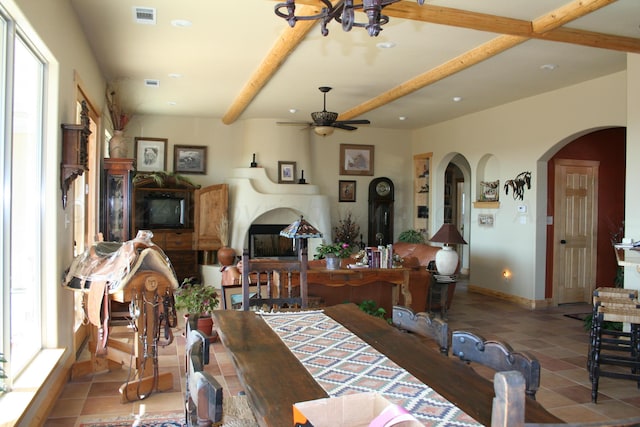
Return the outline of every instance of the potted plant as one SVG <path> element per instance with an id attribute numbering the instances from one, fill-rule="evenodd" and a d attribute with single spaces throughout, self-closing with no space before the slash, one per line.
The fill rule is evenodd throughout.
<path id="1" fill-rule="evenodd" d="M 424 244 L 425 240 L 424 236 L 422 232 L 416 230 L 410 229 L 411 230 L 406 230 L 400 233 L 398 237 L 398 241 L 402 242 L 411 243 L 417 243 Z"/>
<path id="2" fill-rule="evenodd" d="M 188 319 L 191 328 L 195 327 L 207 336 L 211 336 L 213 323 L 211 316 L 212 311 L 217 308 L 219 304 L 218 294 L 215 288 L 201 283 L 197 283 L 195 277 L 191 277 L 184 279 L 179 288 L 174 294 L 176 301 L 176 308 L 187 312 Z"/>
<path id="3" fill-rule="evenodd" d="M 342 259 L 350 257 L 353 248 L 347 243 L 342 242 L 327 244 L 323 242 L 317 249 L 314 258 L 317 259 L 325 259 L 326 263 L 327 269 L 339 269 Z"/>

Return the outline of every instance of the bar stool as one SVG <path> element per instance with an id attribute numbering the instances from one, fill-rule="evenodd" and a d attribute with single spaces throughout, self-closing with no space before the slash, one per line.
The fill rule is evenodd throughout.
<path id="1" fill-rule="evenodd" d="M 595 335 L 594 333 L 596 324 L 595 319 L 597 315 L 597 311 L 600 306 L 605 306 L 619 308 L 638 308 L 640 304 L 638 301 L 638 291 L 628 289 L 609 287 L 597 287 L 593 293 L 592 320 L 590 329 L 589 344 L 587 362 L 587 370 L 592 381 L 592 372 L 591 365 L 593 358 L 593 351 Z M 605 335 L 611 335 L 618 336 L 620 331 L 608 329 L 603 326 L 602 333 Z"/>
<path id="2" fill-rule="evenodd" d="M 592 402 L 596 403 L 600 376 L 613 378 L 635 380 L 640 388 L 640 308 L 622 308 L 603 306 L 598 306 L 596 315 L 593 320 L 594 325 L 592 350 L 590 355 L 591 359 L 590 374 L 592 385 Z M 613 331 L 603 329 L 604 321 L 631 323 L 631 332 Z M 602 365 L 609 365 L 630 369 L 626 372 L 619 370 L 604 370 Z"/>

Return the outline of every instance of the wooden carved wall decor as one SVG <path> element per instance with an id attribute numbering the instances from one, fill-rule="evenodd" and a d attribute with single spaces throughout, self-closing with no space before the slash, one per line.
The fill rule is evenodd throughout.
<path id="1" fill-rule="evenodd" d="M 527 171 L 519 174 L 512 180 L 507 180 L 504 185 L 505 194 L 509 195 L 509 188 L 511 188 L 514 200 L 523 200 L 525 187 L 527 189 L 531 189 L 531 172 Z"/>
<path id="2" fill-rule="evenodd" d="M 88 168 L 88 158 L 87 147 L 89 135 L 91 134 L 89 123 L 88 107 L 84 99 L 81 103 L 81 124 L 61 124 L 63 134 L 62 139 L 61 176 L 61 184 L 63 208 L 66 208 L 67 202 L 67 194 L 73 180 L 84 173 Z"/>

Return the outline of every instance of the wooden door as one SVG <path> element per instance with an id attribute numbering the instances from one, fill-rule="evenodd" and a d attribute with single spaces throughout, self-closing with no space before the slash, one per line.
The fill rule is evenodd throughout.
<path id="1" fill-rule="evenodd" d="M 555 163 L 554 239 L 553 290 L 553 299 L 558 304 L 581 302 L 590 302 L 595 283 L 597 235 L 597 194 L 599 161 L 590 161 L 557 159 Z"/>
<path id="2" fill-rule="evenodd" d="M 219 228 L 222 218 L 228 215 L 228 184 L 216 184 L 195 191 L 194 245 L 194 250 L 216 250 L 223 246 L 220 237 Z M 230 223 L 233 220 L 229 219 Z"/>

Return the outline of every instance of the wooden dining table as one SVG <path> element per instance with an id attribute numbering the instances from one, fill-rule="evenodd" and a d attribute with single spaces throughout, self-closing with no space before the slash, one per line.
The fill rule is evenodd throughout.
<path id="1" fill-rule="evenodd" d="M 219 310 L 214 313 L 215 324 L 222 342 L 231 356 L 239 378 L 251 402 L 257 420 L 260 426 L 282 427 L 292 425 L 292 407 L 293 403 L 329 397 L 325 391 L 261 316 L 252 311 Z M 491 425 L 492 403 L 495 394 L 492 382 L 476 373 L 470 366 L 454 358 L 443 355 L 424 341 L 428 338 L 404 332 L 388 324 L 385 320 L 366 314 L 354 304 L 341 304 L 324 308 L 324 313 L 345 327 L 358 337 L 377 350 L 483 425 Z M 560 419 L 550 413 L 536 401 L 526 397 L 525 422 L 546 423 L 563 423 Z"/>

